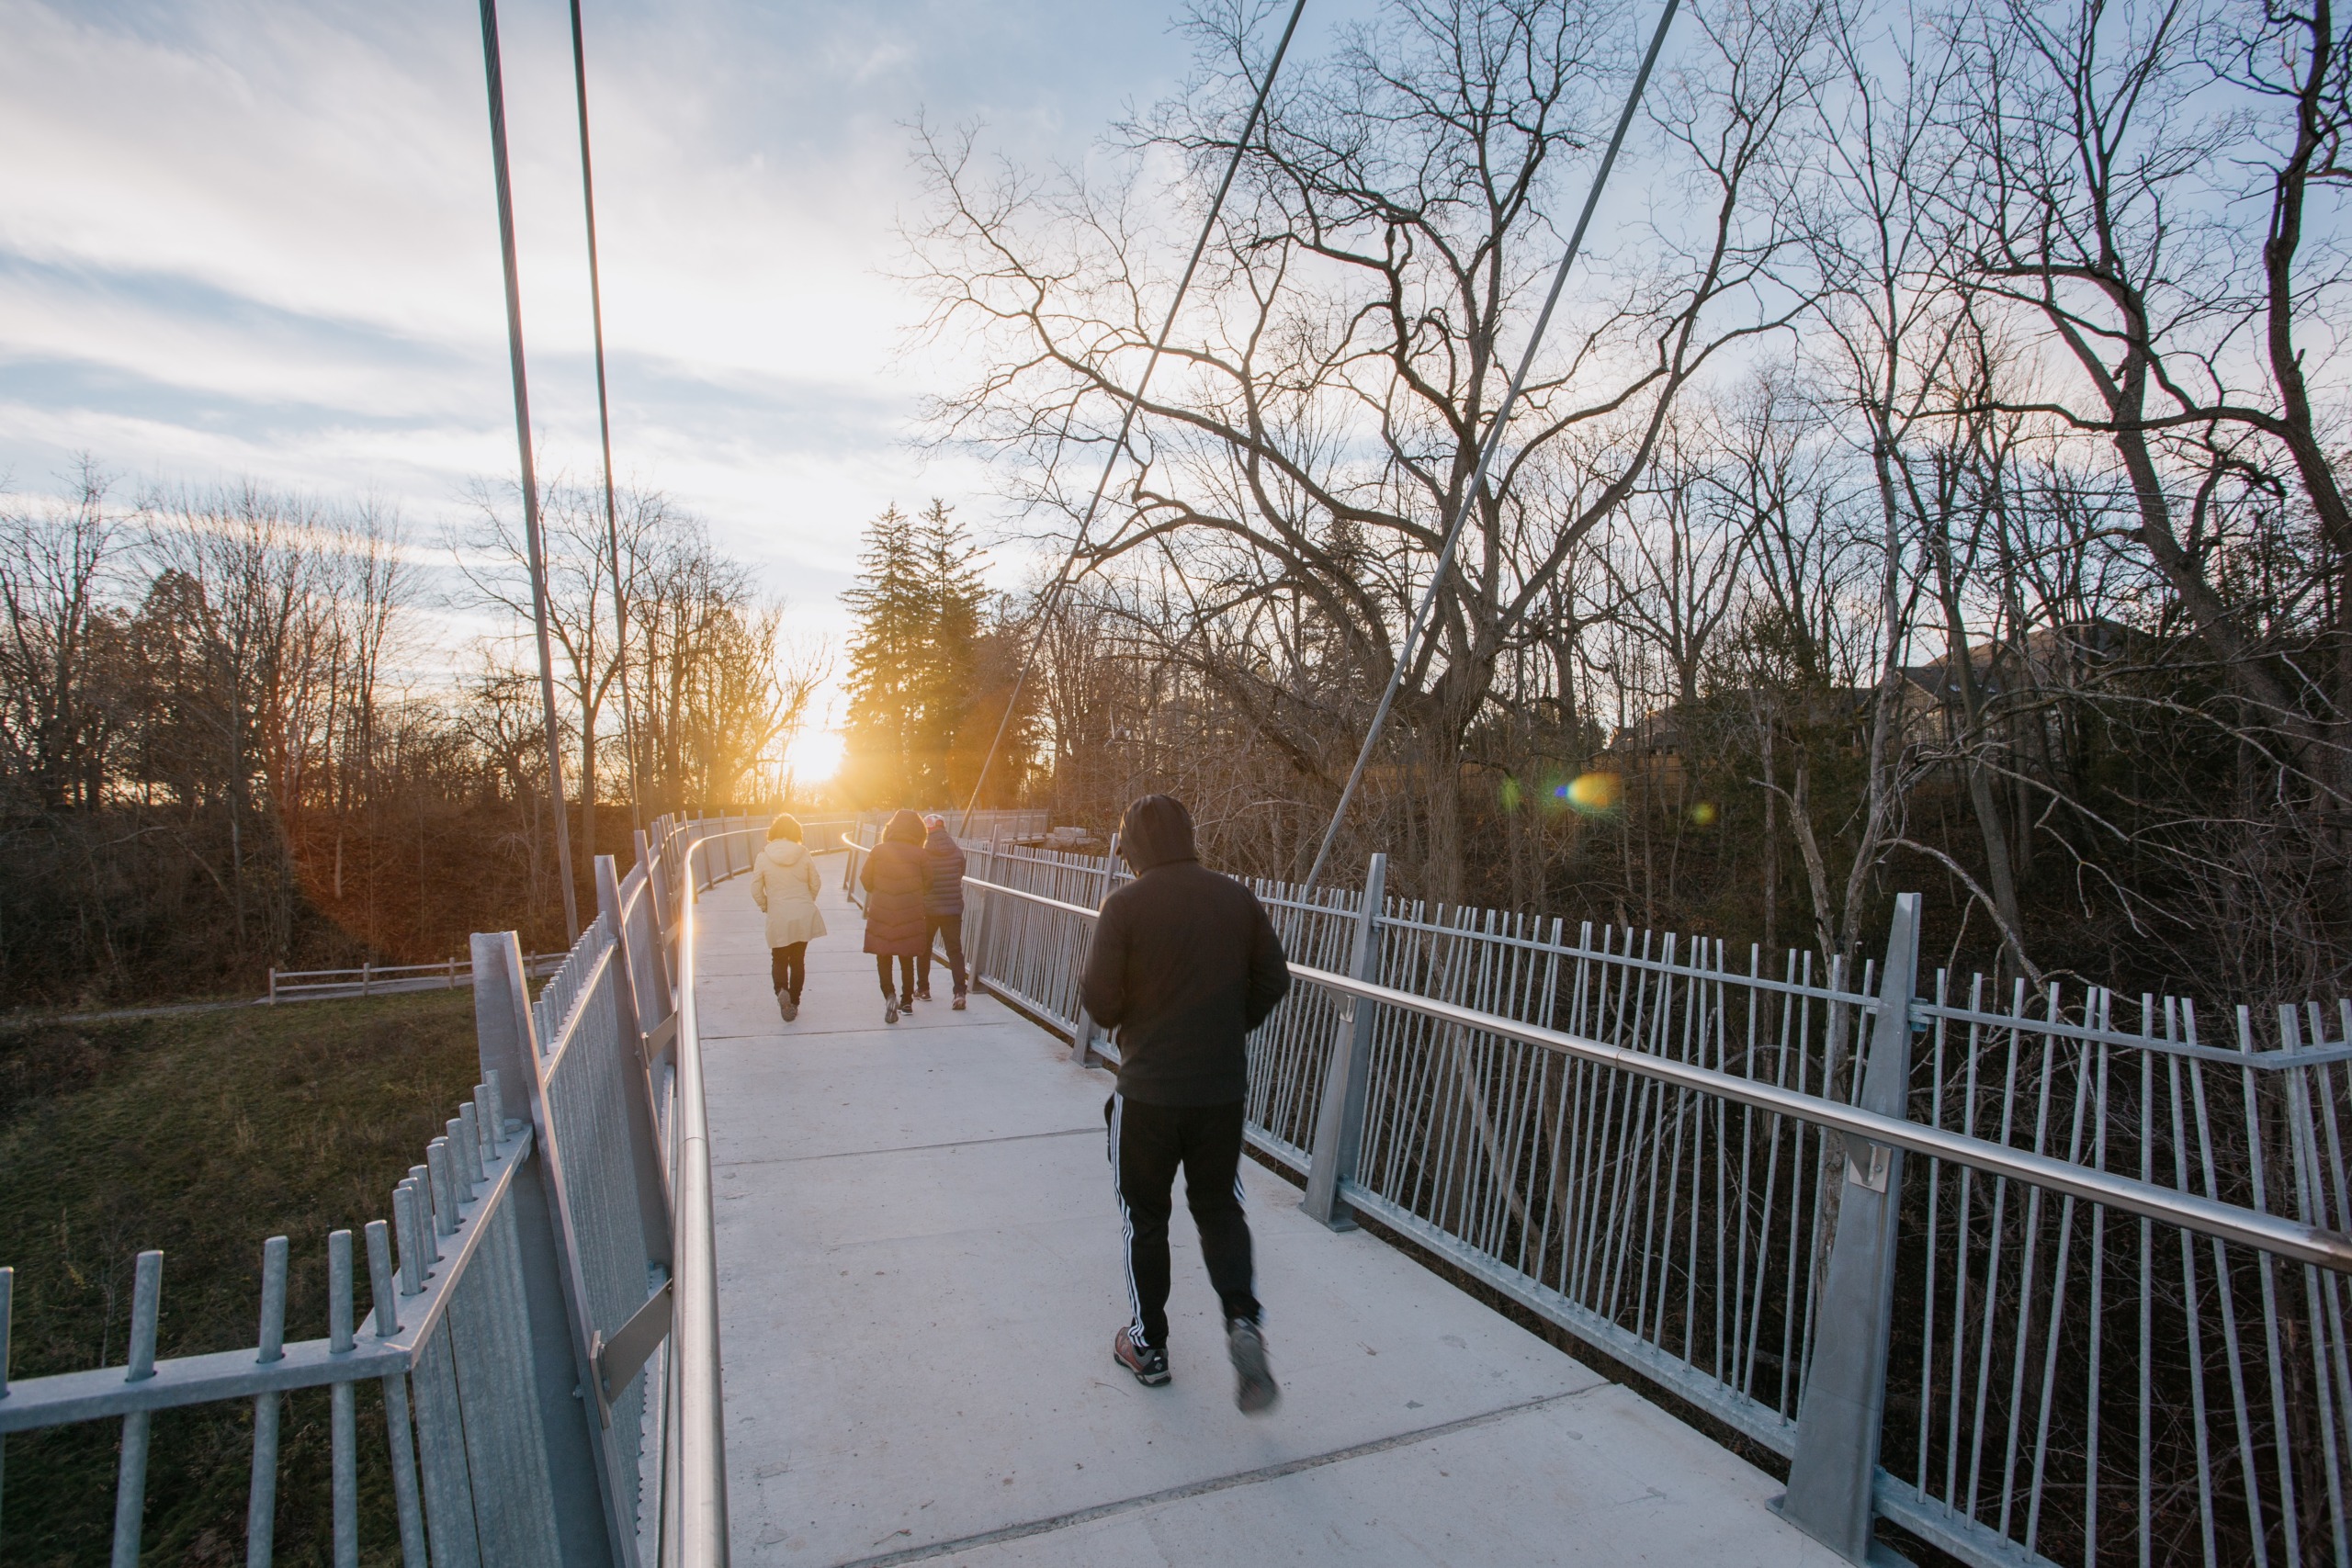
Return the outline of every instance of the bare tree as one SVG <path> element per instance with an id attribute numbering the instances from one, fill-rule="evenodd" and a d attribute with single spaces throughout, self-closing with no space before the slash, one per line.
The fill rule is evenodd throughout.
<path id="1" fill-rule="evenodd" d="M 1094 566 L 1164 543 L 1200 602 L 1176 644 L 1246 604 L 1263 607 L 1263 633 L 1329 662 L 1323 705 L 1304 710 L 1252 667 L 1193 658 L 1328 801 L 1361 717 L 1393 665 L 1406 609 L 1466 487 L 1504 385 L 1505 351 L 1560 243 L 1546 218 L 1628 78 L 1632 42 L 1615 12 L 1557 0 L 1478 6 L 1393 5 L 1277 91 L 1242 167 L 1247 203 L 1228 212 L 1212 254 L 1214 288 L 1180 331 L 1176 365 L 1140 408 L 1139 470 L 1116 525 L 1086 552 Z M 1503 460 L 1472 506 L 1472 524 L 1397 703 L 1426 809 L 1425 886 L 1451 897 L 1461 890 L 1464 748 L 1511 642 L 1555 596 L 1563 563 L 1640 485 L 1676 395 L 1728 345 L 1779 328 L 1791 307 L 1758 299 L 1787 226 L 1765 177 L 1803 87 L 1816 12 L 1804 6 L 1746 10 L 1706 39 L 1736 70 L 1685 73 L 1661 93 L 1647 180 L 1666 191 L 1639 266 L 1601 285 L 1527 392 Z M 923 138 L 935 209 L 915 240 L 938 331 L 967 332 L 984 344 L 989 369 L 939 411 L 942 434 L 1027 459 L 1039 478 L 1025 498 L 1046 511 L 1060 505 L 1056 457 L 1107 440 L 1111 416 L 1132 400 L 1157 289 L 1148 192 L 1136 178 L 1107 187 L 983 175 L 967 142 Z M 1242 11 L 1195 11 L 1204 72 L 1197 90 L 1127 131 L 1132 151 L 1178 152 L 1195 174 L 1229 157 L 1235 103 L 1255 91 Z M 1171 193 L 1181 206 L 1199 200 L 1198 181 Z"/>
<path id="2" fill-rule="evenodd" d="M 40 806 L 90 809 L 103 799 L 116 709 L 105 691 L 110 648 L 120 644 L 120 622 L 111 604 L 108 580 L 123 544 L 123 523 L 107 506 L 108 476 L 85 456 L 74 476 L 70 496 L 45 504 L 0 510 L 0 742 L 9 749 L 9 775 L 28 782 Z"/>
<path id="3" fill-rule="evenodd" d="M 2305 12 L 2226 4 L 2115 9 L 2085 0 L 1967 13 L 1961 57 L 1972 141 L 1968 186 L 1956 195 L 1976 279 L 2034 314 L 2071 374 L 2028 380 L 2002 400 L 2107 439 L 2135 503 L 2134 539 L 2220 663 L 2249 716 L 2290 760 L 2307 803 L 2336 812 L 2352 797 L 2352 596 L 2342 586 L 2352 551 L 2352 517 L 2334 454 L 2345 433 L 2311 395 L 2308 340 L 2332 338 L 2348 297 L 2337 226 L 2312 223 L 2312 203 L 2335 209 L 2345 170 L 2336 160 L 2347 121 L 2346 63 L 2325 7 Z M 2325 605 L 2314 636 L 2297 637 L 2233 588 L 2245 528 L 2306 531 Z"/>

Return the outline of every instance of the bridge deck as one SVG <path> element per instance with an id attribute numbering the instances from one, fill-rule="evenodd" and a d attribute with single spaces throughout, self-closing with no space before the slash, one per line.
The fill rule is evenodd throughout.
<path id="1" fill-rule="evenodd" d="M 705 897 L 699 991 L 713 1132 L 733 1560 L 747 1566 L 944 1562 L 975 1564 L 1833 1563 L 1838 1561 L 1766 1510 L 1773 1481 L 1366 1235 L 1330 1234 L 1298 1212 L 1295 1188 L 1244 1162 L 1269 1338 L 1285 1401 L 1262 1419 L 1236 1412 L 1214 1304 L 1181 1203 L 1175 1219 L 1170 1387 L 1147 1391 L 1112 1365 L 1107 1346 L 1125 1310 L 1100 1111 L 1112 1077 L 1069 1065 L 1058 1042 L 990 998 L 956 1015 L 942 998 L 886 1029 L 857 913 L 832 889 L 798 1022 L 783 1026 L 771 999 L 760 919 L 741 877 Z"/>

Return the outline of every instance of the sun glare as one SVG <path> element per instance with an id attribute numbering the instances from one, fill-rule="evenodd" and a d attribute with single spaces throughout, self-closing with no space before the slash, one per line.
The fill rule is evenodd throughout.
<path id="1" fill-rule="evenodd" d="M 796 737 L 786 748 L 786 760 L 795 773 L 804 780 L 811 782 L 830 778 L 839 770 L 845 754 L 845 740 L 840 734 L 829 731 L 805 731 Z"/>

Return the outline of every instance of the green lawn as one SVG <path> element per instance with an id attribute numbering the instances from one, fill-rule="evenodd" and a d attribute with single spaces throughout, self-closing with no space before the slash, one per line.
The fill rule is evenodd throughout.
<path id="1" fill-rule="evenodd" d="M 390 1192 L 479 1078 L 469 990 L 77 1025 L 51 1024 L 0 1034 L 0 1264 L 16 1268 L 13 1379 L 123 1362 L 135 1252 L 164 1251 L 159 1354 L 186 1354 L 248 1347 L 256 1339 L 262 1242 L 282 1233 L 293 1243 L 286 1335 L 289 1341 L 326 1335 L 326 1234 L 390 1215 Z M 143 1562 L 243 1563 L 253 1415 L 245 1403 L 159 1417 L 151 1450 Z M 0 1565 L 103 1564 L 108 1560 L 119 1423 L 106 1422 L 7 1438 L 0 1513 Z M 292 1396 L 282 1418 L 277 1562 L 288 1564 L 329 1563 L 328 1393 L 322 1389 Z M 363 1562 L 398 1562 L 379 1391 L 364 1384 L 358 1395 Z M 357 1234 L 356 1318 L 368 1307 L 364 1241 Z"/>

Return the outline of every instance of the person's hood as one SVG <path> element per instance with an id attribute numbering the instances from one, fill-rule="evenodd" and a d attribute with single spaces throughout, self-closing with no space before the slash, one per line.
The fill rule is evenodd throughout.
<path id="1" fill-rule="evenodd" d="M 952 850 L 958 847 L 956 838 L 944 823 L 939 827 L 931 830 L 925 841 L 927 848 L 935 851 Z"/>
<path id="2" fill-rule="evenodd" d="M 1197 859 L 1193 821 L 1186 807 L 1170 795 L 1154 795 L 1138 798 L 1126 809 L 1121 829 L 1121 852 L 1137 874 L 1162 864 Z"/>
<path id="3" fill-rule="evenodd" d="M 790 869 L 807 858 L 810 852 L 803 842 L 780 839 L 767 841 L 762 851 L 763 856 L 771 860 L 781 869 Z"/>
<path id="4" fill-rule="evenodd" d="M 887 825 L 883 836 L 883 841 L 922 845 L 925 840 L 925 832 L 920 817 L 911 810 L 902 808 L 895 813 Z"/>

